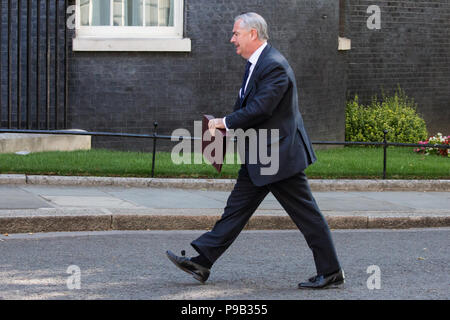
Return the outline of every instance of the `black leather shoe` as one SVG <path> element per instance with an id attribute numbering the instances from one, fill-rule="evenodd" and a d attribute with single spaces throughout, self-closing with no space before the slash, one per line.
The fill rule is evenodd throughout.
<path id="1" fill-rule="evenodd" d="M 334 288 L 344 284 L 345 282 L 345 277 L 344 272 L 341 268 L 340 270 L 332 274 L 328 275 L 318 275 L 309 279 L 308 282 L 299 283 L 298 288 L 301 289 L 317 289 Z"/>
<path id="2" fill-rule="evenodd" d="M 168 257 L 177 267 L 186 272 L 190 274 L 197 280 L 203 283 L 207 280 L 210 274 L 210 269 L 209 269 L 198 264 L 185 257 L 182 251 L 182 257 L 177 256 L 172 251 L 167 251 L 166 253 Z"/>

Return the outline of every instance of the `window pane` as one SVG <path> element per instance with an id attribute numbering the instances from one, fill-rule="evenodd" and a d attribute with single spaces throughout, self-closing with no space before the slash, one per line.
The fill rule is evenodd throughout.
<path id="1" fill-rule="evenodd" d="M 113 25 L 116 26 L 123 26 L 124 24 L 124 1 L 122 0 L 113 0 Z"/>
<path id="2" fill-rule="evenodd" d="M 161 26 L 173 26 L 173 10 L 174 6 L 173 1 L 175 0 L 159 0 L 159 15 L 158 19 L 159 21 L 158 25 Z"/>
<path id="3" fill-rule="evenodd" d="M 80 0 L 80 12 L 81 16 L 80 18 L 80 22 L 82 26 L 101 26 L 110 25 L 110 0 Z"/>
<path id="4" fill-rule="evenodd" d="M 146 10 L 145 14 L 146 20 L 146 26 L 158 26 L 158 0 L 147 0 L 146 3 Z"/>
<path id="5" fill-rule="evenodd" d="M 174 27 L 174 0 L 80 0 L 80 22 L 82 26 L 169 26 Z"/>
<path id="6" fill-rule="evenodd" d="M 128 26 L 143 26 L 143 0 L 125 0 L 125 25 Z"/>
<path id="7" fill-rule="evenodd" d="M 114 20 L 113 26 L 143 26 L 143 0 L 113 0 L 114 11 L 113 22 Z"/>
<path id="8" fill-rule="evenodd" d="M 89 20 L 90 22 L 89 16 L 90 8 L 89 10 L 90 5 L 90 1 L 88 0 L 80 0 L 80 24 L 83 26 L 89 26 Z"/>
<path id="9" fill-rule="evenodd" d="M 174 0 L 146 0 L 146 7 L 145 17 L 146 21 L 145 26 L 174 26 L 174 19 L 173 15 L 174 7 Z"/>
<path id="10" fill-rule="evenodd" d="M 110 25 L 110 0 L 92 0 L 92 26 L 106 26 Z"/>

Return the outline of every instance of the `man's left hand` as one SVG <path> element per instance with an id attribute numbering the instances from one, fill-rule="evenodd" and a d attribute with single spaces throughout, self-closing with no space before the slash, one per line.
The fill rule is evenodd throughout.
<path id="1" fill-rule="evenodd" d="M 212 136 L 215 136 L 215 129 L 225 129 L 224 123 L 222 118 L 217 118 L 215 119 L 211 119 L 208 123 L 208 127 L 210 132 Z"/>

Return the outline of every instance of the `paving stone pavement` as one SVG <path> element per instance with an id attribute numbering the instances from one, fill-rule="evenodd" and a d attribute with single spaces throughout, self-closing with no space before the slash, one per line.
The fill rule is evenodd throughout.
<path id="1" fill-rule="evenodd" d="M 12 181 L 10 176 L 0 175 L 0 233 L 120 230 L 172 230 L 177 229 L 194 230 L 211 228 L 222 213 L 234 181 L 208 181 L 190 182 L 188 186 L 179 179 L 158 179 L 157 186 L 136 185 L 136 179 L 130 186 L 129 179 L 98 180 L 94 185 L 89 178 L 71 177 L 57 177 L 34 179 L 41 182 Z M 404 228 L 429 227 L 450 227 L 450 193 L 446 186 L 447 180 L 436 181 L 434 188 L 432 182 L 415 184 L 410 181 L 394 182 L 398 185 L 409 186 L 410 191 L 395 187 L 391 187 L 381 180 L 378 187 L 366 181 L 351 181 L 349 187 L 343 182 L 336 183 L 335 191 L 323 191 L 330 188 L 327 180 L 322 180 L 326 188 L 321 187 L 320 181 L 311 182 L 313 193 L 331 229 Z M 252 217 L 246 229 L 295 229 L 295 226 L 272 194 L 269 194 Z"/>

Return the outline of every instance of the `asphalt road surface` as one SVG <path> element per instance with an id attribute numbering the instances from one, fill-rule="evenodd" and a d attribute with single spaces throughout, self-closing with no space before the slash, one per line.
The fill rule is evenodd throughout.
<path id="1" fill-rule="evenodd" d="M 432 229 L 386 230 L 336 230 L 332 232 L 341 262 L 346 274 L 346 283 L 344 288 L 315 291 L 302 291 L 297 289 L 297 284 L 315 274 L 312 255 L 299 231 L 247 231 L 242 233 L 235 242 L 213 267 L 210 279 L 203 285 L 174 266 L 164 255 L 168 248 L 178 254 L 184 249 L 189 257 L 195 253 L 188 243 L 200 235 L 203 231 L 169 231 L 101 232 L 0 235 L 0 299 L 159 299 L 163 300 L 184 299 L 214 300 L 219 299 L 241 300 L 280 299 L 292 300 L 315 299 L 437 299 L 448 300 L 450 296 L 450 228 Z"/>

